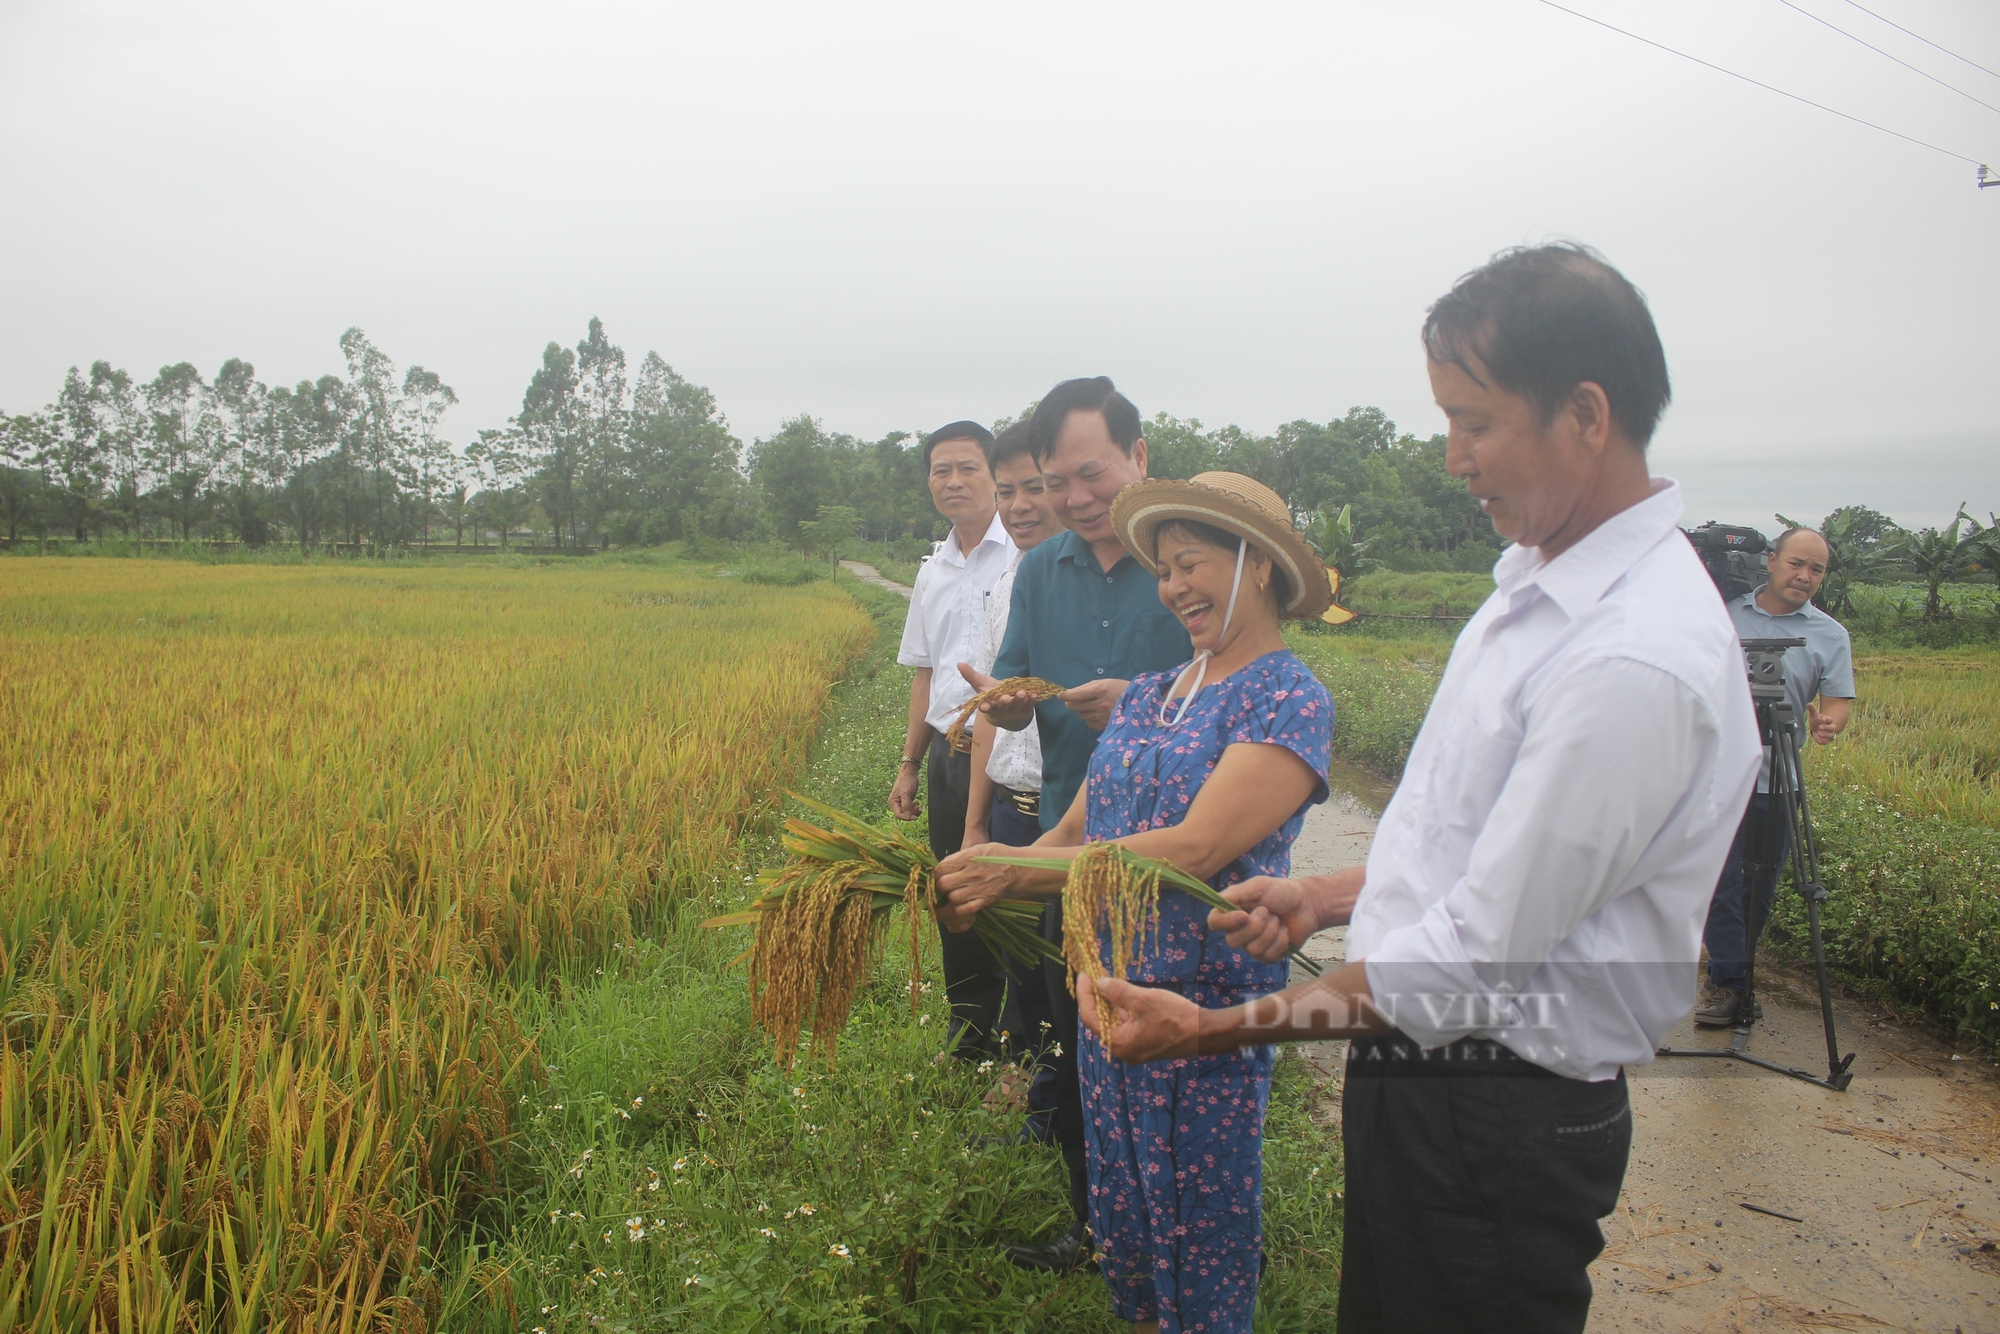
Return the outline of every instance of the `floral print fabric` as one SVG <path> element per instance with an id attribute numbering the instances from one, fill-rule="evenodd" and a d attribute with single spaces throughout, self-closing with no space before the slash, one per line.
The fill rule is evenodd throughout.
<path id="1" fill-rule="evenodd" d="M 1229 1055 L 1130 1066 L 1114 1059 L 1086 1029 L 1079 1042 L 1093 1230 L 1117 1315 L 1127 1321 L 1160 1320 L 1163 1333 L 1249 1331 L 1261 1264 L 1261 1132 L 1275 1054 L 1270 1046 Z M 1122 694 L 1091 757 L 1085 835 L 1092 842 L 1179 824 L 1228 745 L 1279 744 L 1299 755 L 1321 781 L 1307 805 L 1325 799 L 1334 710 L 1326 689 L 1294 654 L 1280 650 L 1200 690 L 1178 727 L 1159 723 L 1160 706 L 1179 672 L 1141 675 Z M 1206 1008 L 1223 1007 L 1285 986 L 1288 965 L 1260 963 L 1206 930 L 1207 909 L 1183 893 L 1162 889 L 1158 938 L 1150 951 L 1133 961 L 1132 981 L 1174 989 Z M 1285 875 L 1306 810 L 1302 805 L 1279 828 L 1210 880 L 1218 890 L 1256 875 Z"/>

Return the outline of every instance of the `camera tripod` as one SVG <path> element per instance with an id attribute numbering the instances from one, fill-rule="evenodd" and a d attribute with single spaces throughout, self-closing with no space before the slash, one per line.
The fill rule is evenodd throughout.
<path id="1" fill-rule="evenodd" d="M 1802 723 L 1785 690 L 1784 650 L 1806 644 L 1803 638 L 1742 640 L 1760 737 L 1766 748 L 1766 801 L 1751 804 L 1743 863 L 1746 892 L 1747 941 L 1745 985 L 1729 1047 L 1660 1047 L 1656 1055 L 1731 1058 L 1836 1091 L 1845 1091 L 1851 1082 L 1854 1054 L 1840 1055 L 1821 930 L 1820 907 L 1829 896 L 1818 875 L 1817 851 L 1803 780 L 1801 761 Z M 1805 903 L 1829 1066 L 1826 1076 L 1763 1059 L 1748 1050 L 1756 1013 L 1756 954 L 1764 923 L 1760 886 L 1781 872 L 1788 840 L 1794 887 Z"/>

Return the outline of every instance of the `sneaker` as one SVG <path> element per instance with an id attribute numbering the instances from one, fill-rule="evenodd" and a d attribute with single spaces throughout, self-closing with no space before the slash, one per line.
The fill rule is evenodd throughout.
<path id="1" fill-rule="evenodd" d="M 1711 984 L 1706 986 L 1701 1004 L 1694 1010 L 1694 1019 L 1697 1025 L 1723 1027 L 1735 1025 L 1742 1002 L 1742 993 L 1736 990 Z"/>

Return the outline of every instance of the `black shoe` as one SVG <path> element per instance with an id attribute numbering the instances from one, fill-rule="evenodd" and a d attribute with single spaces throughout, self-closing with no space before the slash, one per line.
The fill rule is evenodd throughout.
<path id="1" fill-rule="evenodd" d="M 1038 1245 L 1011 1245 L 1006 1248 L 1009 1259 L 1017 1266 L 1036 1271 L 1064 1274 L 1095 1268 L 1095 1259 L 1086 1227 L 1079 1222 L 1067 1232 L 1050 1242 Z"/>

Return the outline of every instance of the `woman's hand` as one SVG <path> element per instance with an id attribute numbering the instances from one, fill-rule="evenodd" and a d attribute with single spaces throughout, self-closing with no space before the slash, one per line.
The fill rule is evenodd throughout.
<path id="1" fill-rule="evenodd" d="M 1020 850 L 999 844 L 985 843 L 963 849 L 939 862 L 936 878 L 940 896 L 937 906 L 937 916 L 946 929 L 956 932 L 969 931 L 978 912 L 1012 888 L 1018 868 L 981 862 L 976 858 L 998 855 L 1018 855 Z"/>

